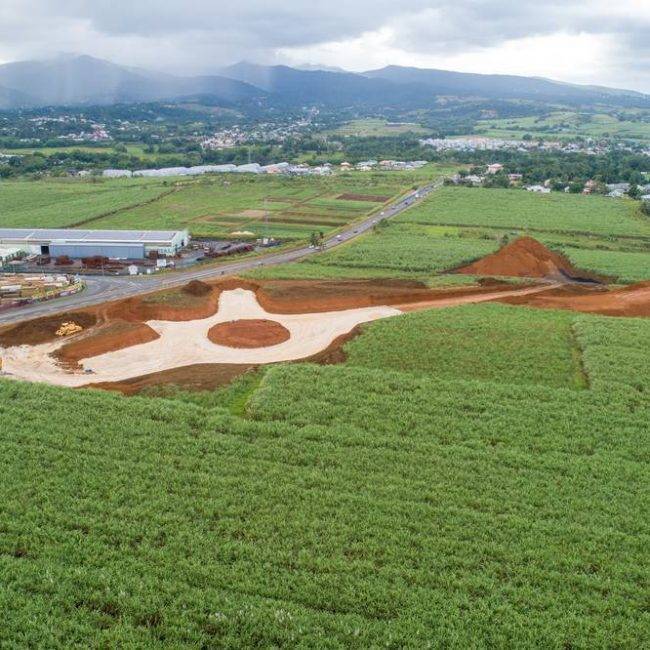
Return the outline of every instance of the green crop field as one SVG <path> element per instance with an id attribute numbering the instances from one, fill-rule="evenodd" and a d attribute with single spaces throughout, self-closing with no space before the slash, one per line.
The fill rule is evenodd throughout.
<path id="1" fill-rule="evenodd" d="M 605 389 L 614 385 L 621 385 L 634 388 L 639 394 L 647 397 L 650 392 L 650 374 L 648 370 L 650 343 L 650 328 L 646 320 L 634 319 L 622 319 L 584 317 L 575 319 L 574 331 L 579 345 L 583 351 L 583 365 L 593 388 Z"/>
<path id="2" fill-rule="evenodd" d="M 431 281 L 439 273 L 451 270 L 497 250 L 501 238 L 529 234 L 554 250 L 565 254 L 579 268 L 609 276 L 622 283 L 631 283 L 650 279 L 650 219 L 642 215 L 635 203 L 599 197 L 554 194 L 541 196 L 516 190 L 489 190 L 446 187 L 437 191 L 420 205 L 398 216 L 356 241 L 299 263 L 254 271 L 251 275 L 255 277 L 311 278 L 326 277 L 408 277 Z"/>
<path id="3" fill-rule="evenodd" d="M 328 232 L 380 208 L 387 201 L 403 193 L 409 186 L 405 175 L 378 174 L 302 178 L 238 175 L 208 177 L 195 181 L 183 181 L 177 185 L 174 192 L 164 196 L 158 201 L 132 208 L 93 222 L 93 227 L 122 229 L 134 227 L 153 229 L 169 229 L 188 228 L 194 236 L 210 236 L 225 237 L 234 232 L 249 231 L 258 236 L 266 235 L 285 238 L 306 238 L 313 231 Z M 378 200 L 359 200 L 355 197 L 373 196 Z M 268 212 L 268 223 L 264 218 Z"/>
<path id="4" fill-rule="evenodd" d="M 151 179 L 79 180 L 3 181 L 0 185 L 0 206 L 2 225 L 9 227 L 60 227 L 81 224 L 87 227 L 110 229 L 173 229 L 188 228 L 194 236 L 225 236 L 238 231 L 249 231 L 257 235 L 305 239 L 314 231 L 329 232 L 382 207 L 383 203 L 393 199 L 412 187 L 416 179 L 407 174 L 386 172 L 366 174 L 350 174 L 331 177 L 292 178 L 242 175 L 212 176 L 199 179 Z M 432 166 L 428 178 L 435 178 L 443 171 Z"/>
<path id="5" fill-rule="evenodd" d="M 650 319 L 606 317 L 496 304 L 480 304 L 405 314 L 367 324 L 344 346 L 337 365 L 277 364 L 250 371 L 222 390 L 189 392 L 181 387 L 155 387 L 137 398 L 93 390 L 71 390 L 0 379 L 0 647 L 287 648 L 638 648 L 649 646 L 648 603 L 650 528 Z M 648 278 L 650 227 L 630 203 L 578 196 L 535 197 L 521 191 L 442 189 L 424 203 L 351 243 L 298 263 L 256 270 L 255 277 L 415 278 L 437 287 L 475 281 L 471 277 L 440 273 L 494 251 L 503 235 L 531 233 L 584 267 L 618 276 L 622 282 Z M 96 227 L 189 227 L 195 232 L 226 233 L 235 228 L 257 228 L 265 200 L 276 232 L 297 234 L 355 219 L 373 209 L 374 201 L 342 199 L 341 194 L 394 195 L 409 186 L 404 177 L 368 174 L 321 179 L 236 178 L 191 180 L 191 186 L 157 182 L 54 183 L 50 205 L 40 183 L 8 183 L 15 223 L 35 210 L 45 220 L 81 198 L 65 189 L 84 187 L 86 204 L 101 216 L 109 192 L 121 192 L 120 211 L 92 222 Z M 160 191 L 147 203 L 142 193 Z M 170 300 L 169 292 L 151 300 Z"/>
<path id="6" fill-rule="evenodd" d="M 588 196 L 567 194 L 555 192 L 543 195 L 518 190 L 445 187 L 434 193 L 421 205 L 396 218 L 398 222 L 466 226 L 478 226 L 522 231 L 539 232 L 548 231 L 568 233 L 588 233 L 605 236 L 638 236 L 650 238 L 650 219 L 641 216 L 637 203 L 623 200 L 614 200 L 601 196 Z"/>
<path id="7" fill-rule="evenodd" d="M 154 200 L 170 190 L 160 180 L 136 179 L 103 180 L 95 182 L 72 180 L 47 180 L 37 181 L 0 181 L 0 224 L 5 227 L 20 227 L 51 228 L 72 226 L 79 222 L 99 217 Z M 138 227 L 136 223 L 131 227 Z"/>
<path id="8" fill-rule="evenodd" d="M 59 153 L 72 153 L 77 152 L 103 154 L 101 153 L 109 154 L 116 153 L 112 146 L 94 146 L 74 144 L 70 146 L 42 147 L 14 148 L 6 148 L 0 147 L 0 153 L 9 155 L 13 154 L 18 156 L 31 154 L 40 153 L 46 156 Z M 127 154 L 146 160 L 156 161 L 158 163 L 163 163 L 167 160 L 175 160 L 179 157 L 174 154 L 170 154 L 150 153 L 146 151 L 144 144 L 126 144 Z"/>
<path id="9" fill-rule="evenodd" d="M 582 370 L 577 360 L 577 344 L 571 327 L 576 315 L 569 313 L 525 310 L 494 304 L 488 304 L 412 313 L 400 318 L 378 321 L 366 327 L 368 334 L 353 340 L 346 347 L 349 364 L 375 368 L 386 368 L 449 379 L 469 378 L 521 384 L 527 383 L 560 387 L 584 387 Z"/>
<path id="10" fill-rule="evenodd" d="M 497 240 L 484 240 L 455 237 L 445 237 L 430 233 L 426 227 L 392 225 L 385 227 L 353 244 L 341 247 L 319 258 L 313 259 L 314 263 L 324 266 L 379 269 L 383 271 L 387 277 L 394 271 L 420 275 L 434 274 L 469 262 L 497 250 Z"/>
<path id="11" fill-rule="evenodd" d="M 220 399 L 126 398 L 96 391 L 74 391 L 0 380 L 0 499 L 1 645 L 8 647 L 479 647 L 644 647 L 650 639 L 647 623 L 649 446 L 648 409 L 650 326 L 646 319 L 617 319 L 486 305 L 402 316 L 366 327 L 361 337 L 347 344 L 349 362 L 340 366 L 280 365 L 244 380 Z M 575 351 L 582 355 L 585 385 L 575 385 Z"/>
<path id="12" fill-rule="evenodd" d="M 646 251 L 614 251 L 592 250 L 569 247 L 562 247 L 561 249 L 577 267 L 610 276 L 623 283 L 633 283 L 650 279 L 650 245 Z"/>

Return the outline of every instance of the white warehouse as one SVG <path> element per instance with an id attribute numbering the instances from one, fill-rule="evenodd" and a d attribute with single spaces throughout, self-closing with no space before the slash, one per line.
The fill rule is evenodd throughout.
<path id="1" fill-rule="evenodd" d="M 173 255 L 188 244 L 190 238 L 188 231 L 95 230 L 51 229 L 18 229 L 0 228 L 0 256 L 3 251 L 21 251 L 27 254 L 38 254 L 76 258 L 99 256 L 120 259 L 144 259 L 153 250 L 161 255 Z"/>

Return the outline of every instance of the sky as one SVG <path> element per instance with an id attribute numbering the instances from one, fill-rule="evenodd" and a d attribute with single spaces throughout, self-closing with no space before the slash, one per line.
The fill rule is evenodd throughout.
<path id="1" fill-rule="evenodd" d="M 335 66 L 354 71 L 374 69 L 390 64 L 485 73 L 503 73 L 547 77 L 563 81 L 627 88 L 650 93 L 650 0 L 350 0 L 344 3 L 303 0 L 99 0 L 0 0 L 0 62 L 47 57 L 61 52 L 88 54 L 121 63 L 183 74 L 204 74 L 240 60 L 274 64 Z"/>

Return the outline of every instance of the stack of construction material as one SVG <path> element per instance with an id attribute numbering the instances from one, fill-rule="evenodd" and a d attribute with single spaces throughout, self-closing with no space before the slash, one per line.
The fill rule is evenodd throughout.
<path id="1" fill-rule="evenodd" d="M 63 322 L 55 334 L 60 337 L 69 336 L 77 333 L 83 330 L 81 326 L 76 323 L 72 322 Z"/>

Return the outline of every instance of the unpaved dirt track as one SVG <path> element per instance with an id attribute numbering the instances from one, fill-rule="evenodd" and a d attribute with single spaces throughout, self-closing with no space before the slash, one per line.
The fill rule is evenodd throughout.
<path id="1" fill-rule="evenodd" d="M 394 306 L 403 312 L 408 312 L 434 308 L 443 308 L 489 301 L 500 299 L 531 296 L 532 295 L 550 291 L 561 287 L 562 283 L 552 283 L 554 284 L 517 289 L 510 291 L 502 291 L 440 299 L 399 305 Z"/>
<path id="2" fill-rule="evenodd" d="M 336 338 L 348 333 L 358 325 L 377 319 L 401 314 L 405 311 L 435 307 L 440 308 L 485 301 L 508 296 L 523 296 L 550 290 L 560 286 L 553 284 L 512 290 L 446 298 L 396 307 L 376 306 L 330 312 L 293 314 L 268 313 L 258 302 L 254 292 L 242 288 L 221 292 L 218 312 L 207 318 L 189 321 L 148 321 L 146 325 L 158 334 L 159 338 L 142 344 L 105 353 L 80 362 L 80 367 L 93 370 L 91 375 L 61 367 L 53 355 L 69 340 L 49 342 L 34 346 L 13 346 L 3 351 L 6 372 L 13 378 L 76 387 L 99 382 L 118 382 L 145 375 L 197 364 L 264 364 L 301 359 L 312 356 L 328 347 Z M 216 324 L 243 319 L 254 319 L 272 321 L 285 327 L 290 333 L 290 339 L 281 343 L 261 348 L 233 348 L 212 343 L 207 334 Z"/>

